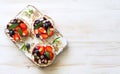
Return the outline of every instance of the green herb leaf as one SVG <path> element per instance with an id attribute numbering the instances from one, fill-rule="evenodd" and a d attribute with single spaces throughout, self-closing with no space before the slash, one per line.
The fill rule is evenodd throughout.
<path id="1" fill-rule="evenodd" d="M 21 50 L 25 51 L 27 48 L 25 44 L 21 47 Z"/>
<path id="2" fill-rule="evenodd" d="M 22 30 L 20 29 L 18 29 L 18 33 L 19 33 L 21 37 L 22 35 Z"/>
<path id="3" fill-rule="evenodd" d="M 14 23 L 16 24 L 12 24 L 10 27 L 9 25 L 9 29 L 13 29 L 17 27 L 19 24 L 18 23 Z"/>
<path id="4" fill-rule="evenodd" d="M 24 12 L 27 17 L 30 17 L 33 12 L 32 8 L 31 10 L 30 8 L 29 11 L 26 11 Z"/>
<path id="5" fill-rule="evenodd" d="M 31 10 L 30 8 L 29 13 L 32 14 L 33 12 L 32 8 Z"/>
<path id="6" fill-rule="evenodd" d="M 58 37 L 54 39 L 52 43 L 53 44 L 57 42 L 60 37 Z"/>
<path id="7" fill-rule="evenodd" d="M 30 14 L 26 11 L 24 12 L 27 17 L 30 17 Z"/>
<path id="8" fill-rule="evenodd" d="M 48 27 L 47 32 L 48 35 L 50 35 L 50 27 Z"/>
<path id="9" fill-rule="evenodd" d="M 49 52 L 45 52 L 46 57 L 49 59 L 50 59 L 50 53 Z"/>
<path id="10" fill-rule="evenodd" d="M 41 21 L 37 24 L 36 25 L 34 28 L 37 29 L 41 27 L 42 27 L 42 22 Z"/>

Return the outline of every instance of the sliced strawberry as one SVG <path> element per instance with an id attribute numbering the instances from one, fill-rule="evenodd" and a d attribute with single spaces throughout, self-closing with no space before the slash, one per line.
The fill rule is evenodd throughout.
<path id="1" fill-rule="evenodd" d="M 23 30 L 22 35 L 24 36 L 28 36 L 29 34 L 28 30 Z"/>
<path id="2" fill-rule="evenodd" d="M 27 29 L 27 25 L 24 23 L 20 23 L 20 27 L 22 30 L 26 30 Z"/>
<path id="3" fill-rule="evenodd" d="M 34 32 L 34 34 L 38 34 L 38 29 L 35 29 Z"/>
<path id="4" fill-rule="evenodd" d="M 40 48 L 40 46 L 36 46 L 35 48 L 39 50 Z"/>
<path id="5" fill-rule="evenodd" d="M 46 46 L 45 48 L 47 52 L 52 52 L 52 47 L 50 46 Z"/>
<path id="6" fill-rule="evenodd" d="M 44 34 L 40 34 L 40 38 L 43 39 L 47 39 L 48 38 L 48 34 L 46 33 Z"/>
<path id="7" fill-rule="evenodd" d="M 18 25 L 15 29 L 16 32 L 17 30 L 17 33 L 20 28 Z"/>
<path id="8" fill-rule="evenodd" d="M 45 28 L 41 27 L 38 29 L 38 30 L 40 34 L 45 33 L 46 33 L 46 32 Z"/>
<path id="9" fill-rule="evenodd" d="M 51 61 L 54 57 L 54 54 L 52 52 L 48 52 L 50 53 L 50 59 Z"/>
<path id="10" fill-rule="evenodd" d="M 45 51 L 45 50 L 44 46 L 40 46 L 39 50 L 41 55 L 43 55 Z"/>
<path id="11" fill-rule="evenodd" d="M 50 28 L 50 31 L 49 36 L 52 36 L 54 32 L 54 28 Z"/>
<path id="12" fill-rule="evenodd" d="M 14 39 L 16 41 L 20 40 L 20 36 L 17 32 L 16 35 L 15 33 L 13 37 Z"/>

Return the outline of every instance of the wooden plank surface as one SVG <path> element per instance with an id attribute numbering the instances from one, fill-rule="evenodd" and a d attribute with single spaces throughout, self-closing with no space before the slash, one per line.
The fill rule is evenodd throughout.
<path id="1" fill-rule="evenodd" d="M 120 0 L 0 0 L 0 32 L 1 30 L 0 37 L 0 74 L 51 74 L 72 74 L 76 73 L 81 74 L 120 74 Z M 4 30 L 6 25 L 10 19 L 14 18 L 15 15 L 25 7 L 29 4 L 37 7 L 41 12 L 50 16 L 55 21 L 57 29 L 65 36 L 68 41 L 68 45 L 65 49 L 63 53 L 60 54 L 52 65 L 46 68 L 39 68 L 37 67 L 30 61 L 26 57 L 22 52 L 18 50 L 12 42 L 8 39 L 4 33 Z"/>

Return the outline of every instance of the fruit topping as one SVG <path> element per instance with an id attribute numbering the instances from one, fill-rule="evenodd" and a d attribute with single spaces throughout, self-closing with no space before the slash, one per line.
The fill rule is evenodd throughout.
<path id="1" fill-rule="evenodd" d="M 48 34 L 46 32 L 44 35 L 44 33 L 40 35 L 40 38 L 43 39 L 47 39 L 48 38 Z"/>
<path id="2" fill-rule="evenodd" d="M 50 60 L 52 60 L 54 58 L 54 54 L 50 52 Z"/>
<path id="3" fill-rule="evenodd" d="M 40 20 L 36 20 L 34 24 L 34 29 L 38 29 L 38 28 L 42 27 L 42 22 Z"/>
<path id="4" fill-rule="evenodd" d="M 14 29 L 17 33 L 19 29 L 22 29 L 18 26 L 14 28 Z"/>
<path id="5" fill-rule="evenodd" d="M 30 49 L 30 44 L 28 42 L 26 45 L 27 50 L 28 49 Z"/>
<path id="6" fill-rule="evenodd" d="M 46 21 L 43 25 L 43 26 L 47 31 L 48 27 L 51 27 L 51 25 L 50 21 Z"/>
<path id="7" fill-rule="evenodd" d="M 39 38 L 40 34 L 36 34 L 36 37 Z"/>
<path id="8" fill-rule="evenodd" d="M 20 36 L 17 32 L 16 35 L 15 33 L 13 37 L 14 39 L 16 41 L 20 40 Z"/>
<path id="9" fill-rule="evenodd" d="M 26 37 L 26 36 L 30 35 L 29 34 L 28 30 L 23 30 L 22 33 L 22 35 Z"/>
<path id="10" fill-rule="evenodd" d="M 10 22 L 13 24 L 17 23 L 17 19 L 14 19 Z"/>
<path id="11" fill-rule="evenodd" d="M 51 36 L 53 35 L 54 31 L 54 29 L 52 28 L 50 28 L 50 31 L 48 35 Z"/>
<path id="12" fill-rule="evenodd" d="M 32 54 L 34 56 L 34 60 L 37 64 L 39 61 L 39 64 L 48 64 L 48 61 L 53 60 L 54 56 L 53 50 L 52 46 L 48 45 L 48 46 L 39 45 L 37 46 L 33 49 Z"/>
<path id="13" fill-rule="evenodd" d="M 18 41 L 23 37 L 27 37 L 29 35 L 29 31 L 27 26 L 24 22 L 19 19 L 14 19 L 12 20 L 11 20 L 7 26 L 7 28 L 9 32 L 8 33 L 10 36 L 11 37 L 16 41 Z"/>
<path id="14" fill-rule="evenodd" d="M 45 48 L 47 52 L 52 52 L 52 47 L 50 46 L 46 46 Z"/>
<path id="15" fill-rule="evenodd" d="M 37 28 L 36 30 L 35 28 L 34 33 L 37 34 L 39 33 Z"/>
<path id="16" fill-rule="evenodd" d="M 45 50 L 44 46 L 40 46 L 39 51 L 41 55 L 43 55 L 45 51 Z"/>
<path id="17" fill-rule="evenodd" d="M 42 39 L 47 39 L 48 37 L 53 35 L 54 33 L 54 29 L 52 23 L 49 21 L 48 21 L 45 17 L 41 18 L 37 20 L 35 20 L 34 25 L 34 33 L 38 39 L 40 37 Z"/>
<path id="18" fill-rule="evenodd" d="M 44 59 L 44 64 L 47 64 L 48 62 L 48 60 L 46 59 Z"/>
<path id="19" fill-rule="evenodd" d="M 20 27 L 22 30 L 26 30 L 27 29 L 27 25 L 24 23 L 20 23 Z"/>
<path id="20" fill-rule="evenodd" d="M 38 29 L 38 31 L 40 34 L 45 33 L 46 33 L 46 32 L 45 28 L 41 27 Z"/>
<path id="21" fill-rule="evenodd" d="M 11 37 L 15 34 L 14 30 L 9 30 L 9 33 Z"/>

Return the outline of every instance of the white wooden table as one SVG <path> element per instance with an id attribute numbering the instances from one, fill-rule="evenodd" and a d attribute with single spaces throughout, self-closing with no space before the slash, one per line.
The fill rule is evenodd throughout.
<path id="1" fill-rule="evenodd" d="M 120 0 L 0 0 L 0 74 L 77 74 L 120 74 Z M 4 33 L 4 30 L 6 26 L 10 19 L 14 18 L 15 15 L 29 4 L 33 5 L 37 8 L 43 13 L 48 15 L 52 18 L 53 18 L 56 24 L 58 30 L 66 37 L 68 41 L 68 45 L 65 49 L 63 53 L 58 56 L 58 57 L 52 65 L 46 68 L 39 68 L 34 65 L 30 60 L 28 60 L 24 54 L 16 48 L 16 47 L 7 37 Z"/>

